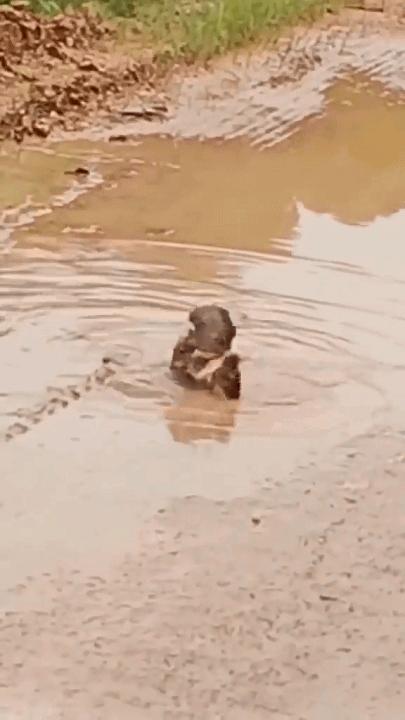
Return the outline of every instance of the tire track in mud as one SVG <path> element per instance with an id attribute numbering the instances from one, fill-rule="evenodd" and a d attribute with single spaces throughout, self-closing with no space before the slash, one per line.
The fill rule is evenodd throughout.
<path id="1" fill-rule="evenodd" d="M 83 396 L 98 387 L 105 385 L 112 376 L 116 373 L 119 363 L 105 356 L 100 365 L 80 382 L 63 388 L 57 388 L 50 390 L 45 400 L 35 408 L 27 409 L 17 409 L 13 414 L 20 418 L 0 433 L 0 441 L 8 442 L 27 432 L 58 410 L 65 408 L 73 402 L 80 400 Z M 85 179 L 76 180 L 63 192 L 50 198 L 49 203 L 45 205 L 33 202 L 31 197 L 27 197 L 25 201 L 17 207 L 7 208 L 0 213 L 0 241 L 4 248 L 11 241 L 13 232 L 18 228 L 34 223 L 37 217 L 50 213 L 55 209 L 69 204 L 104 181 L 103 177 L 97 170 L 91 170 Z"/>
<path id="2" fill-rule="evenodd" d="M 271 57 L 263 57 L 257 61 L 250 59 L 240 68 L 234 99 L 230 100 L 223 91 L 211 108 L 203 96 L 215 91 L 215 85 L 226 87 L 226 71 L 206 78 L 205 91 L 199 88 L 199 77 L 190 89 L 184 88 L 180 95 L 179 111 L 167 127 L 171 134 L 191 137 L 232 139 L 245 136 L 258 148 L 269 147 L 289 137 L 304 119 L 322 112 L 327 101 L 326 94 L 334 82 L 352 73 L 365 75 L 371 80 L 380 81 L 394 91 L 405 91 L 405 38 L 390 39 L 375 37 L 363 37 L 359 34 L 345 32 L 340 34 L 327 33 L 319 36 L 313 41 L 310 51 L 296 43 L 281 58 L 276 72 Z M 189 91 L 193 101 L 186 97 Z"/>
<path id="3" fill-rule="evenodd" d="M 104 357 L 101 364 L 92 372 L 86 375 L 81 382 L 63 387 L 50 390 L 46 399 L 41 404 L 34 408 L 28 409 L 18 409 L 13 414 L 19 416 L 19 420 L 9 425 L 0 435 L 0 440 L 4 442 L 8 442 L 29 431 L 38 424 L 54 414 L 61 409 L 67 408 L 70 404 L 80 400 L 85 395 L 95 389 L 106 385 L 112 377 L 114 377 L 120 365 L 117 361 L 108 357 Z"/>
<path id="4" fill-rule="evenodd" d="M 126 136 L 161 134 L 183 139 L 198 139 L 202 140 L 246 138 L 260 149 L 269 147 L 287 138 L 298 129 L 301 122 L 312 115 L 320 115 L 327 102 L 327 92 L 334 82 L 351 74 L 361 75 L 372 81 L 379 81 L 396 93 L 405 93 L 405 34 L 394 34 L 384 27 L 379 30 L 371 26 L 358 24 L 354 26 L 335 26 L 324 29 L 298 31 L 289 38 L 282 38 L 273 49 L 266 48 L 228 58 L 211 68 L 197 71 L 185 77 L 174 79 L 172 87 L 173 109 L 171 116 L 155 121 L 138 120 L 131 123 L 114 123 L 114 131 Z M 105 130 L 95 129 L 89 135 L 102 138 L 105 134 Z"/>

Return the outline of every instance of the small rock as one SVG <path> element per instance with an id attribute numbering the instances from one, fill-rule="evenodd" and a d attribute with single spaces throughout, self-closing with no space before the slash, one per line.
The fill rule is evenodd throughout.
<path id="1" fill-rule="evenodd" d="M 89 58 L 86 58 L 78 65 L 79 69 L 88 72 L 94 71 L 95 72 L 101 73 L 102 69 L 101 68 L 97 66 L 95 62 Z"/>
<path id="2" fill-rule="evenodd" d="M 38 137 L 46 138 L 49 134 L 51 130 L 51 125 L 49 121 L 44 118 L 41 118 L 33 120 L 32 125 L 32 130 Z"/>
<path id="3" fill-rule="evenodd" d="M 167 115 L 168 109 L 166 105 L 162 104 L 153 104 L 155 105 L 143 106 L 139 106 L 129 107 L 124 109 L 120 111 L 120 114 L 125 117 L 145 119 L 146 120 L 150 120 L 158 118 L 161 119 Z"/>
<path id="4" fill-rule="evenodd" d="M 29 7 L 29 2 L 26 0 L 13 0 L 12 5 L 14 9 L 23 11 L 28 9 Z"/>
<path id="5" fill-rule="evenodd" d="M 113 135 L 108 138 L 109 142 L 126 142 L 128 138 L 124 135 L 123 134 L 119 134 L 117 135 Z"/>
<path id="6" fill-rule="evenodd" d="M 79 177 L 86 177 L 88 176 L 90 172 L 87 168 L 80 166 L 72 170 L 68 170 L 63 174 L 68 175 L 73 175 Z"/>

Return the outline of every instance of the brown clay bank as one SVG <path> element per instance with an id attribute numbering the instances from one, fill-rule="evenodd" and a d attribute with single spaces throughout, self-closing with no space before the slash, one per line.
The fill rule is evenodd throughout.
<path id="1" fill-rule="evenodd" d="M 85 10 L 67 15 L 61 14 L 51 18 L 36 15 L 27 8 L 23 2 L 11 5 L 0 5 L 0 140 L 11 138 L 18 142 L 29 136 L 47 137 L 54 127 L 72 129 L 87 116 L 109 109 L 112 99 L 119 97 L 127 87 L 153 88 L 154 64 L 138 61 L 126 54 L 113 51 L 114 31 L 101 18 Z"/>
<path id="2" fill-rule="evenodd" d="M 0 140 L 11 139 L 20 142 L 26 137 L 46 138 L 56 127 L 69 131 L 101 121 L 136 118 L 151 121 L 165 119 L 168 105 L 159 98 L 159 90 L 167 89 L 168 70 L 176 62 L 200 62 L 264 37 L 274 38 L 274 29 L 308 17 L 308 11 L 312 12 L 333 9 L 335 4 L 321 0 L 308 0 L 305 6 L 279 3 L 276 15 L 270 14 L 271 2 L 264 0 L 262 4 L 245 5 L 248 10 L 238 23 L 232 23 L 232 17 L 221 18 L 224 32 L 219 32 L 216 22 L 209 24 L 210 12 L 218 12 L 215 4 L 201 4 L 201 12 L 208 13 L 203 34 L 194 32 L 187 8 L 174 11 L 170 3 L 165 4 L 157 22 L 150 26 L 150 18 L 140 16 L 140 22 L 129 19 L 125 21 L 127 29 L 136 28 L 135 40 L 120 44 L 117 24 L 107 24 L 94 14 L 86 10 L 49 17 L 35 15 L 24 2 L 0 6 Z M 321 58 L 312 35 L 306 43 L 301 33 L 299 41 L 278 57 L 277 71 L 271 73 L 266 82 L 272 87 L 301 79 Z M 402 3 L 397 0 L 346 0 L 347 7 L 384 11 L 384 17 L 402 21 L 405 11 Z M 334 26 L 346 26 L 348 21 L 344 15 L 328 15 Z M 251 13 L 258 7 L 267 11 L 263 23 Z M 167 48 L 168 27 L 172 28 L 170 49 Z M 226 8 L 231 12 L 234 0 L 226 0 Z M 130 96 L 131 108 L 122 109 Z M 136 13 L 142 13 L 142 2 L 136 9 Z M 236 10 L 241 13 L 240 3 L 234 3 Z M 336 0 L 336 8 L 345 3 Z M 181 20 L 183 10 L 187 23 Z M 160 0 L 150 0 L 157 6 Z M 316 27 L 324 27 L 321 20 Z"/>
<path id="3" fill-rule="evenodd" d="M 254 39 L 252 35 L 233 37 L 227 33 L 227 46 L 218 45 L 213 27 L 210 36 L 204 36 L 201 47 L 196 45 L 190 22 L 185 36 L 178 36 L 179 28 L 183 27 L 173 6 L 168 17 L 163 17 L 161 26 L 140 15 L 141 30 L 136 37 L 136 48 L 132 40 L 129 47 L 117 43 L 117 26 L 103 22 L 101 18 L 86 10 L 51 17 L 39 16 L 30 11 L 28 3 L 18 2 L 11 5 L 0 5 L 0 140 L 11 138 L 18 142 L 29 136 L 44 138 L 56 127 L 70 130 L 88 123 L 98 115 L 112 113 L 129 90 L 132 97 L 140 92 L 155 95 L 157 80 L 176 59 L 203 59 Z M 170 51 L 168 57 L 163 45 L 167 45 L 167 31 L 163 28 L 168 22 L 179 41 Z M 150 102 L 140 104 L 136 115 L 146 119 L 155 119 L 156 113 L 149 113 Z M 286 11 L 273 19 L 278 22 L 293 20 Z M 308 6 L 318 9 L 326 5 L 322 0 L 311 0 Z M 127 19 L 126 24 L 130 29 L 134 24 L 134 19 Z M 142 3 L 135 13 L 142 13 Z M 303 15 L 299 10 L 297 19 Z M 210 12 L 208 3 L 205 12 Z"/>

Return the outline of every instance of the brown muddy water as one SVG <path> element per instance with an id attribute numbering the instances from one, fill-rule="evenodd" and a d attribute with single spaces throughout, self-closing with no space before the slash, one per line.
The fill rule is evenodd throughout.
<path id="1" fill-rule="evenodd" d="M 381 88 L 359 80 L 339 82 L 330 93 L 324 114 L 306 121 L 292 139 L 265 152 L 254 151 L 247 142 L 208 143 L 151 138 L 125 145 L 79 143 L 5 153 L 2 162 L 2 201 L 6 216 L 1 272 L 2 343 L 1 364 L 2 432 L 17 422 L 30 428 L 26 435 L 2 443 L 5 509 L 3 523 L 13 543 L 13 571 L 21 572 L 32 556 L 91 553 L 95 549 L 109 552 L 130 546 L 136 517 L 153 510 L 169 497 L 196 493 L 219 498 L 241 495 L 268 476 L 281 476 L 301 458 L 366 428 L 396 406 L 403 369 L 405 306 L 403 259 L 405 150 L 403 139 L 405 104 Z M 224 404 L 201 393 L 188 392 L 175 386 L 167 372 L 171 349 L 193 305 L 215 301 L 228 307 L 238 326 L 238 346 L 243 358 L 243 395 L 239 404 Z M 123 363 L 107 386 L 90 388 L 80 400 L 31 427 L 32 417 L 52 396 L 97 370 L 105 354 Z M 81 164 L 93 171 L 84 182 L 63 173 Z M 8 546 L 1 549 L 3 577 L 10 572 Z M 17 211 L 7 211 L 6 205 L 23 206 Z"/>
<path id="2" fill-rule="evenodd" d="M 40 606 L 47 596 L 24 598 L 32 577 L 67 567 L 103 570 L 134 551 L 141 522 L 173 498 L 196 495 L 220 501 L 245 496 L 266 485 L 287 483 L 288 473 L 354 435 L 399 412 L 404 374 L 405 332 L 405 103 L 401 96 L 360 75 L 339 81 L 329 91 L 322 111 L 304 120 L 291 138 L 261 151 L 245 139 L 200 142 L 152 136 L 121 143 L 79 141 L 17 151 L 6 147 L 0 159 L 0 203 L 3 208 L 0 275 L 1 348 L 0 365 L 1 496 L 0 605 L 11 610 L 27 602 Z M 215 301 L 228 307 L 238 327 L 238 347 L 243 357 L 243 391 L 240 403 L 224 403 L 201 393 L 185 391 L 174 384 L 167 371 L 171 351 L 192 305 Z M 121 361 L 116 373 L 100 386 L 90 382 L 80 398 L 48 415 L 49 400 L 96 371 L 104 354 Z M 84 181 L 63 173 L 80 165 L 91 169 Z M 5 708 L 12 695 L 12 681 L 3 685 Z M 6 441 L 4 433 L 17 422 L 15 436 Z M 29 695 L 36 682 L 32 677 L 24 680 Z M 29 429 L 19 435 L 19 423 Z"/>

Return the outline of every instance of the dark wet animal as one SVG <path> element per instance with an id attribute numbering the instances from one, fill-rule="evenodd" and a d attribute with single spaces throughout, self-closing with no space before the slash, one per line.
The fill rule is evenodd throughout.
<path id="1" fill-rule="evenodd" d="M 206 388 L 215 394 L 228 399 L 239 399 L 241 389 L 241 376 L 239 367 L 240 359 L 238 355 L 230 352 L 232 342 L 236 334 L 236 328 L 233 324 L 228 311 L 220 306 L 212 305 L 198 306 L 189 313 L 189 320 L 193 326 L 186 336 L 180 338 L 176 344 L 172 354 L 171 369 L 176 378 L 181 384 L 196 387 Z"/>
<path id="2" fill-rule="evenodd" d="M 198 306 L 190 312 L 189 319 L 194 327 L 193 334 L 198 349 L 202 352 L 206 352 L 216 356 L 220 355 L 229 350 L 236 333 L 236 328 L 233 324 L 229 313 L 226 309 L 215 305 Z"/>

